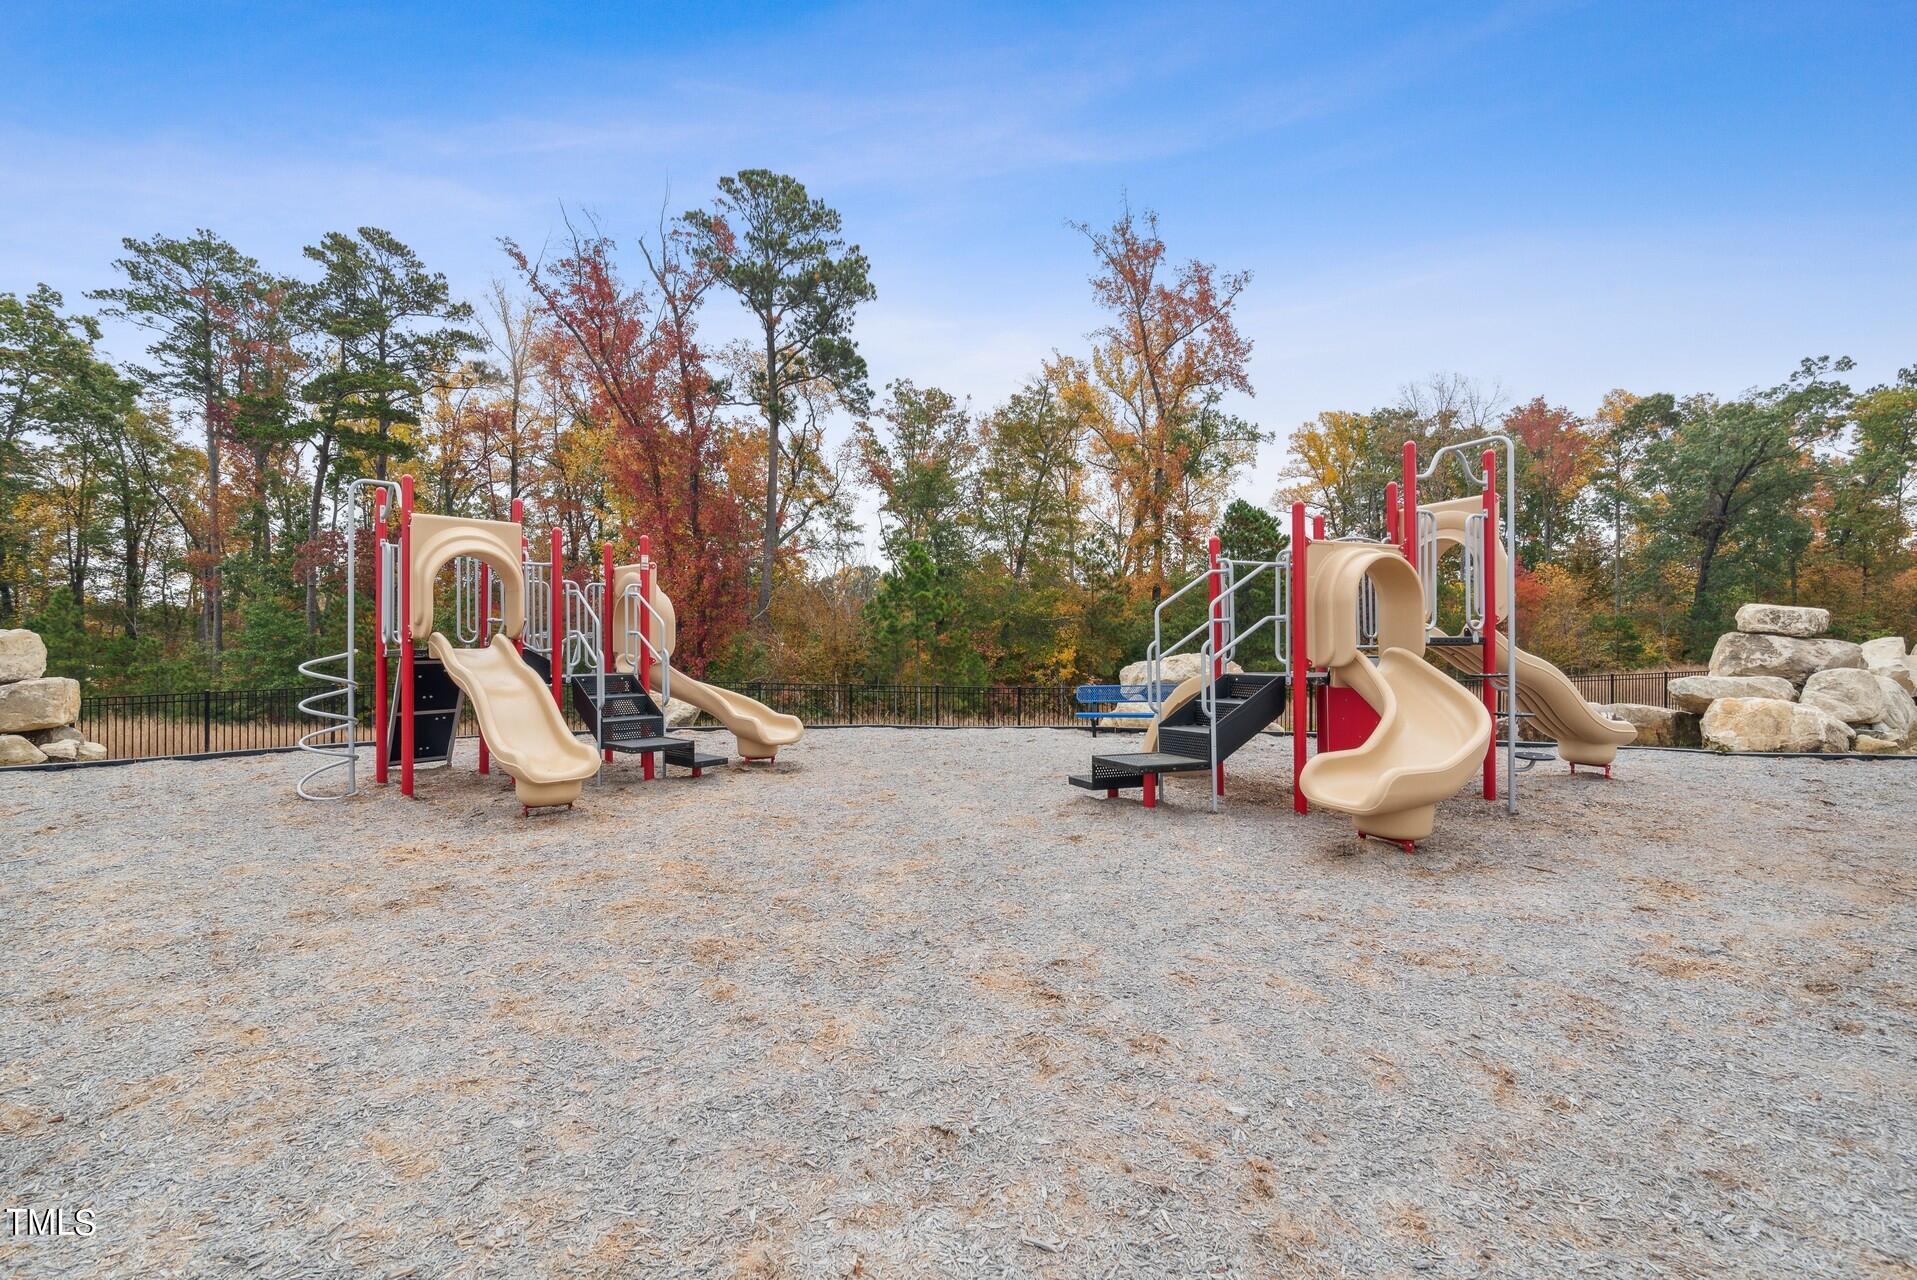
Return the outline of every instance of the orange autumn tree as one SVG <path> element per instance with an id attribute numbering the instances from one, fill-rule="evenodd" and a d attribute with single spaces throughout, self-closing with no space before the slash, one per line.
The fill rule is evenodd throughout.
<path id="1" fill-rule="evenodd" d="M 607 480 L 632 554 L 640 532 L 651 533 L 654 562 L 679 611 L 675 665 L 699 676 L 745 625 L 746 513 L 726 478 L 727 432 L 715 377 L 697 335 L 698 310 L 716 277 L 684 252 L 676 234 L 662 231 L 658 245 L 641 244 L 648 280 L 637 288 L 624 284 L 613 261 L 613 242 L 594 228 L 591 234 L 572 233 L 563 255 L 551 262 L 530 260 L 511 240 L 504 245 L 546 313 L 550 329 L 543 344 L 552 376 L 568 388 L 579 412 L 613 432 L 606 458 Z"/>
<path id="2" fill-rule="evenodd" d="M 1125 576 L 1155 600 L 1164 593 L 1168 567 L 1216 521 L 1235 471 L 1252 460 L 1265 433 L 1220 408 L 1227 392 L 1253 393 L 1246 369 L 1252 345 L 1235 327 L 1233 311 L 1251 276 L 1247 271 L 1219 274 L 1214 266 L 1194 259 L 1177 266 L 1168 260 L 1155 213 L 1136 218 L 1128 207 L 1107 230 L 1073 223 L 1090 243 L 1100 268 L 1091 279 L 1095 297 L 1112 320 L 1091 335 L 1096 343 L 1089 365 L 1075 365 L 1066 396 L 1092 437 L 1092 463 L 1107 474 L 1112 497 L 1112 530 Z"/>

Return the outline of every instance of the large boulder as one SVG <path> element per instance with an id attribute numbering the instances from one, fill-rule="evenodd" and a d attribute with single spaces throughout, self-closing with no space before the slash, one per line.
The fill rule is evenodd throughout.
<path id="1" fill-rule="evenodd" d="M 38 745 L 46 759 L 56 761 L 73 761 L 78 759 L 79 742 L 62 739 Z"/>
<path id="2" fill-rule="evenodd" d="M 1858 731 L 1878 737 L 1889 738 L 1903 745 L 1917 744 L 1917 701 L 1897 683 L 1882 674 L 1872 673 L 1878 683 L 1884 699 L 1885 713 L 1880 720 Z"/>
<path id="3" fill-rule="evenodd" d="M 1872 736 L 1867 733 L 1860 733 L 1852 748 L 1855 752 L 1863 754 L 1887 754 L 1901 752 L 1904 748 L 1903 744 L 1891 739 Z"/>
<path id="4" fill-rule="evenodd" d="M 101 743 L 90 741 L 84 741 L 77 745 L 77 759 L 84 761 L 94 761 L 108 759 L 109 752 L 107 747 Z"/>
<path id="5" fill-rule="evenodd" d="M 80 708 L 80 687 L 77 681 L 63 677 L 25 679 L 0 686 L 0 733 L 18 734 L 70 725 L 77 719 Z"/>
<path id="6" fill-rule="evenodd" d="M 47 757 L 41 750 L 25 737 L 13 734 L 0 734 L 0 766 L 17 765 L 31 765 L 44 763 Z"/>
<path id="7" fill-rule="evenodd" d="M 1755 698 L 1727 698 L 1714 701 L 1699 724 L 1704 745 L 1714 749 L 1733 752 L 1847 752 L 1856 736 L 1850 727 L 1819 707 L 1796 704 L 1779 699 Z"/>
<path id="8" fill-rule="evenodd" d="M 1866 670 L 1834 668 L 1815 672 L 1807 678 L 1798 700 L 1804 705 L 1820 707 L 1847 724 L 1856 725 L 1881 722 L 1887 714 L 1886 702 L 1879 678 Z"/>
<path id="9" fill-rule="evenodd" d="M 1758 603 L 1749 603 L 1740 607 L 1735 616 L 1737 632 L 1805 638 L 1820 636 L 1830 627 L 1830 613 L 1827 609 Z"/>
<path id="10" fill-rule="evenodd" d="M 1169 655 L 1160 663 L 1161 679 L 1167 685 L 1174 688 L 1188 678 L 1201 674 L 1203 667 L 1202 655 L 1194 651 Z M 1141 660 L 1126 665 L 1120 672 L 1119 684 L 1144 685 L 1150 678 L 1149 663 Z M 1229 672 L 1241 672 L 1243 667 L 1228 661 L 1225 669 Z"/>
<path id="11" fill-rule="evenodd" d="M 0 684 L 39 678 L 44 675 L 47 658 L 47 652 L 42 638 L 33 631 L 22 629 L 0 629 Z"/>
<path id="12" fill-rule="evenodd" d="M 691 703 L 678 698 L 670 698 L 664 709 L 664 719 L 667 727 L 676 728 L 688 725 L 697 719 L 700 713 L 698 708 Z"/>
<path id="13" fill-rule="evenodd" d="M 1669 699 L 1677 710 L 1700 715 L 1717 699 L 1731 697 L 1773 698 L 1790 701 L 1795 699 L 1796 689 L 1789 680 L 1773 676 L 1730 676 L 1703 675 L 1681 677 L 1670 681 L 1668 688 Z"/>
<path id="14" fill-rule="evenodd" d="M 1639 745 L 1693 747 L 1701 744 L 1698 717 L 1694 714 L 1646 704 L 1619 703 L 1615 704 L 1593 704 L 1602 715 L 1632 724 L 1637 730 L 1636 741 Z"/>
<path id="15" fill-rule="evenodd" d="M 1820 670 L 1836 668 L 1862 669 L 1864 665 L 1859 645 L 1835 639 L 1805 639 L 1766 634 L 1731 632 L 1719 637 L 1710 660 L 1709 673 L 1714 676 L 1771 676 L 1785 679 L 1800 688 L 1811 675 Z"/>
<path id="16" fill-rule="evenodd" d="M 49 743 L 66 742 L 79 743 L 85 741 L 84 735 L 78 730 L 70 726 L 63 726 L 37 731 L 27 735 L 37 746 L 46 747 Z"/>
<path id="17" fill-rule="evenodd" d="M 1908 693 L 1917 694 L 1917 669 L 1912 668 L 1912 659 L 1906 652 L 1902 636 L 1886 636 L 1865 642 L 1859 648 L 1868 669 L 1892 680 Z"/>

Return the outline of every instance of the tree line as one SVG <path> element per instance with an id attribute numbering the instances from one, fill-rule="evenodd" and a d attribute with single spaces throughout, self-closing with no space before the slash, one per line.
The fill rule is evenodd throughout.
<path id="1" fill-rule="evenodd" d="M 1777 385 L 1733 398 L 1615 390 L 1586 417 L 1539 397 L 1519 402 L 1457 375 L 1425 379 L 1382 408 L 1327 411 L 1294 430 L 1270 507 L 1230 497 L 1270 432 L 1233 410 L 1254 392 L 1237 309 L 1252 277 L 1170 254 L 1153 214 L 1126 209 L 1109 225 L 1074 224 L 1102 320 L 1081 349 L 1041 357 L 1016 392 L 991 407 L 905 375 L 875 386 L 856 339 L 860 310 L 877 296 L 872 267 L 832 209 L 791 176 L 749 169 L 723 179 L 705 203 L 625 239 L 580 214 L 545 253 L 501 240 L 503 278 L 469 302 L 395 236 L 374 226 L 328 234 L 304 250 L 304 271 L 280 276 L 211 231 L 128 239 L 90 313 L 44 286 L 0 299 L 0 622 L 40 630 L 55 668 L 102 692 L 295 683 L 298 662 L 340 648 L 346 480 L 412 474 L 424 510 L 501 519 L 522 499 L 532 528 L 559 527 L 570 572 L 589 575 L 606 540 L 630 555 L 646 532 L 680 611 L 682 664 L 719 680 L 1047 683 L 1108 676 L 1144 651 L 1156 606 L 1201 567 L 1209 531 L 1239 558 L 1269 558 L 1284 546 L 1283 504 L 1308 500 L 1341 532 L 1382 535 L 1382 494 L 1406 438 L 1425 448 L 1499 431 L 1517 440 L 1521 627 L 1531 646 L 1564 665 L 1630 667 L 1700 657 L 1738 602 L 1759 597 L 1828 605 L 1846 635 L 1907 629 L 1917 602 L 1910 513 L 1917 437 L 1917 368 L 1890 384 L 1853 390 L 1847 359 L 1809 359 Z M 142 357 L 118 366 L 101 352 L 101 317 L 143 334 Z M 859 494 L 877 503 L 882 564 L 864 563 Z M 704 335 L 716 308 L 737 308 L 749 338 L 717 343 Z M 1200 617 L 1196 592 L 1175 606 L 1180 632 Z M 1240 606 L 1241 619 L 1271 611 L 1266 591 Z"/>

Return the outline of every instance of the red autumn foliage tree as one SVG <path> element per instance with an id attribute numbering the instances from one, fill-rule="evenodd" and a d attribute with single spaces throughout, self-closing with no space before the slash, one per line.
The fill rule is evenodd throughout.
<path id="1" fill-rule="evenodd" d="M 1219 407 L 1226 393 L 1252 394 L 1247 368 L 1252 343 L 1235 328 L 1234 308 L 1251 278 L 1248 272 L 1222 272 L 1200 260 L 1172 263 L 1151 211 L 1136 220 L 1128 207 L 1108 230 L 1074 224 L 1090 243 L 1100 270 L 1090 279 L 1096 299 L 1112 320 L 1092 335 L 1098 346 L 1066 394 L 1096 441 L 1092 459 L 1110 478 L 1125 572 L 1155 599 L 1163 593 L 1170 559 L 1217 520 L 1236 470 L 1251 461 L 1264 432 Z"/>
<path id="2" fill-rule="evenodd" d="M 1508 411 L 1502 425 L 1519 445 L 1519 472 L 1517 490 L 1520 553 L 1525 560 L 1548 561 L 1561 553 L 1568 534 L 1574 527 L 1573 508 L 1589 482 L 1597 460 L 1595 437 L 1569 409 L 1548 404 L 1541 395 Z"/>
<path id="3" fill-rule="evenodd" d="M 612 429 L 605 465 L 624 533 L 624 555 L 635 554 L 640 533 L 649 534 L 656 569 L 678 612 L 677 666 L 700 676 L 745 624 L 745 510 L 727 483 L 724 467 L 726 433 L 716 383 L 697 337 L 697 311 L 715 279 L 687 256 L 673 235 L 663 232 L 657 246 L 641 244 L 649 279 L 637 288 L 624 284 L 613 259 L 614 243 L 594 227 L 589 235 L 573 231 L 564 254 L 552 262 L 532 260 L 511 240 L 504 246 L 546 312 L 550 329 L 542 346 L 554 377 L 573 390 L 581 414 Z"/>

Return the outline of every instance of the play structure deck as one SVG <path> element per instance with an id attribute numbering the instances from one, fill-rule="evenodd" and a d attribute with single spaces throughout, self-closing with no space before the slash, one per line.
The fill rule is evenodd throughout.
<path id="1" fill-rule="evenodd" d="M 1138 787 L 1146 807 L 1155 807 L 1163 775 L 1209 773 L 1214 810 L 1223 802 L 1226 760 L 1283 716 L 1290 720 L 1294 808 L 1302 814 L 1313 804 L 1350 815 L 1359 836 L 1387 840 L 1409 851 L 1431 834 L 1436 806 L 1481 773 L 1484 799 L 1498 799 L 1498 722 L 1503 721 L 1507 811 L 1516 813 L 1517 720 L 1525 716 L 1555 739 L 1567 765 L 1610 769 L 1618 746 L 1632 741 L 1635 729 L 1597 714 L 1556 667 L 1516 647 L 1513 531 L 1500 516 L 1497 454 L 1504 453 L 1505 511 L 1511 509 L 1515 444 L 1505 435 L 1440 448 L 1421 471 L 1415 442 L 1404 443 L 1402 479 L 1385 487 L 1385 540 L 1326 536 L 1324 515 L 1292 504 L 1290 545 L 1278 558 L 1262 561 L 1224 558 L 1218 537 L 1210 539 L 1208 568 L 1158 604 L 1148 657 L 1148 680 L 1157 687 L 1165 658 L 1197 648 L 1201 672 L 1183 682 L 1159 705 L 1139 751 L 1094 755 L 1089 772 L 1069 776 L 1070 784 L 1111 796 Z M 1456 551 L 1465 625 L 1457 636 L 1437 629 L 1441 559 Z M 1454 456 L 1477 495 L 1421 505 L 1418 488 Z M 1207 594 L 1206 618 L 1184 635 L 1166 642 L 1166 611 L 1202 584 Z M 1236 604 L 1259 581 L 1273 587 L 1274 611 L 1241 626 Z M 1269 669 L 1236 673 L 1227 665 L 1264 658 L 1262 636 L 1269 636 Z M 1475 694 L 1435 665 L 1430 658 L 1476 679 Z M 1306 729 L 1316 722 L 1315 756 Z"/>
<path id="2" fill-rule="evenodd" d="M 480 728 L 478 772 L 489 774 L 495 764 L 511 778 L 524 811 L 569 805 L 617 754 L 638 755 L 648 781 L 664 766 L 680 766 L 696 777 L 729 759 L 701 751 L 693 738 L 667 733 L 665 707 L 676 696 L 731 730 L 745 761 L 769 761 L 803 736 L 804 724 L 741 695 L 700 682 L 673 667 L 677 611 L 655 577 L 648 537 L 639 538 L 639 562 L 620 567 L 610 543 L 602 549 L 599 575 L 566 576 L 560 530 L 551 530 L 546 560 L 533 558 L 523 527 L 523 503 L 514 500 L 511 521 L 455 518 L 416 512 L 412 477 L 394 482 L 362 478 L 347 485 L 346 650 L 300 667 L 329 686 L 300 705 L 323 724 L 303 737 L 300 746 L 326 759 L 295 788 L 303 799 L 338 800 L 358 793 L 358 685 L 356 572 L 361 534 L 370 534 L 375 610 L 372 681 L 375 781 L 383 785 L 396 768 L 402 794 L 411 798 L 420 766 L 450 767 L 461 713 L 469 706 Z M 434 587 L 447 569 L 452 579 L 452 632 L 437 628 Z M 344 770 L 345 788 L 329 793 L 317 790 L 321 777 Z M 565 718 L 568 704 L 588 729 L 590 742 L 580 740 Z"/>

